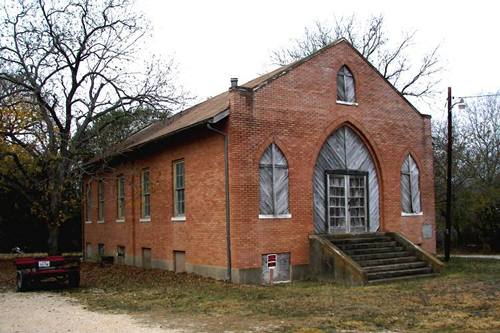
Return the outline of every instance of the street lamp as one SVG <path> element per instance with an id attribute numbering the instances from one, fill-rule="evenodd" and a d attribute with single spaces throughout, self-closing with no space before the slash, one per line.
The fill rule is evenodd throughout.
<path id="1" fill-rule="evenodd" d="M 451 87 L 448 87 L 448 105 L 447 138 L 447 181 L 446 204 L 446 221 L 445 232 L 444 245 L 445 255 L 444 260 L 447 262 L 450 258 L 450 248 L 451 236 L 452 216 L 451 218 L 452 211 L 452 207 L 451 203 L 452 197 L 452 148 L 453 144 L 452 125 L 452 107 L 458 104 L 459 109 L 465 109 L 464 99 L 462 97 L 457 103 L 452 103 L 452 92 Z"/>

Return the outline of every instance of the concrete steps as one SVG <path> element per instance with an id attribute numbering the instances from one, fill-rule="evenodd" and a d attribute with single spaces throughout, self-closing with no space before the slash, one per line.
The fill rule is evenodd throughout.
<path id="1" fill-rule="evenodd" d="M 379 283 L 403 280 L 408 279 L 434 276 L 433 268 L 426 262 L 418 258 L 412 251 L 407 249 L 394 238 L 384 233 L 372 233 L 370 234 L 336 236 L 329 236 L 328 240 L 360 266 L 365 273 L 369 283 Z"/>
<path id="2" fill-rule="evenodd" d="M 338 244 L 338 246 L 344 250 L 365 249 L 370 248 L 368 249 L 383 247 L 390 247 L 395 246 L 398 244 L 394 241 L 389 241 L 387 242 L 376 242 L 360 243 L 342 244 Z"/>
<path id="3" fill-rule="evenodd" d="M 440 274 L 434 273 L 430 273 L 432 274 L 423 274 L 413 275 L 401 276 L 392 278 L 378 279 L 370 280 L 366 283 L 371 284 L 378 284 L 394 282 L 402 281 L 407 280 L 412 280 L 416 279 L 425 278 L 435 277 L 439 275 Z"/>
<path id="4" fill-rule="evenodd" d="M 363 261 L 375 259 L 388 259 L 400 257 L 410 256 L 411 254 L 410 252 L 406 251 L 396 251 L 395 249 L 395 251 L 380 253 L 367 254 L 357 255 L 352 255 L 351 258 L 357 262 L 358 261 Z"/>
<path id="5" fill-rule="evenodd" d="M 336 244 L 341 245 L 355 244 L 366 243 L 372 243 L 389 242 L 394 240 L 387 236 L 372 236 L 368 237 L 367 235 L 363 234 L 364 235 L 359 237 L 339 238 L 330 238 L 330 240 Z"/>
<path id="6" fill-rule="evenodd" d="M 424 274 L 432 273 L 432 268 L 425 266 L 427 267 L 423 267 L 411 269 L 385 270 L 387 271 L 372 272 L 368 273 L 368 280 L 373 280 L 385 278 L 391 278 L 395 277 L 404 276 Z"/>
<path id="7" fill-rule="evenodd" d="M 388 258 L 382 259 L 368 260 L 360 261 L 356 262 L 362 267 L 369 266 L 374 266 L 387 265 L 401 263 L 406 263 L 418 261 L 418 258 L 415 256 L 407 256 L 405 257 Z"/>
<path id="8" fill-rule="evenodd" d="M 415 261 L 413 262 L 394 264 L 389 264 L 374 266 L 368 266 L 363 268 L 365 272 L 370 273 L 374 272 L 389 271 L 393 271 L 409 269 L 417 268 L 428 267 L 426 263 L 424 262 L 419 261 Z"/>
<path id="9" fill-rule="evenodd" d="M 398 251 L 402 251 L 403 249 L 402 247 L 398 246 L 389 246 L 387 247 L 380 247 L 368 248 L 360 249 L 344 250 L 344 252 L 350 255 L 363 255 L 380 253 L 384 253 Z"/>

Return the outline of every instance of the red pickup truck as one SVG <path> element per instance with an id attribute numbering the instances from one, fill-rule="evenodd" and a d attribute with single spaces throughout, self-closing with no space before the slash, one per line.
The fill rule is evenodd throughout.
<path id="1" fill-rule="evenodd" d="M 51 279 L 60 282 L 68 282 L 70 287 L 78 287 L 80 283 L 80 257 L 49 256 L 47 257 L 29 257 L 19 258 L 15 260 L 17 274 L 16 290 L 22 292 L 28 290 L 35 286 L 41 282 Z"/>

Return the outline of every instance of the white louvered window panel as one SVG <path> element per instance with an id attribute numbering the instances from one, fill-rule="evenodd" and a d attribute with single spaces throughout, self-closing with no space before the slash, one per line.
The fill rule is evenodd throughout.
<path id="1" fill-rule="evenodd" d="M 355 91 L 354 78 L 352 74 L 348 68 L 344 64 L 337 74 L 337 101 L 345 102 L 350 103 L 355 103 L 356 101 Z"/>
<path id="2" fill-rule="evenodd" d="M 401 169 L 401 204 L 403 213 L 417 214 L 421 212 L 420 196 L 419 183 L 419 171 L 417 166 L 413 158 L 409 154 L 403 162 Z"/>
<path id="3" fill-rule="evenodd" d="M 288 185 L 288 166 L 286 158 L 279 148 L 273 143 L 265 150 L 261 158 L 259 166 L 260 198 L 260 214 L 276 216 L 288 214 L 289 210 Z"/>

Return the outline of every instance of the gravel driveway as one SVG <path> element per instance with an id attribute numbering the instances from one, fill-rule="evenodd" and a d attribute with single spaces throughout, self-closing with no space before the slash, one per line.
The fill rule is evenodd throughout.
<path id="1" fill-rule="evenodd" d="M 70 332 L 87 333 L 121 333 L 125 332 L 136 333 L 178 333 L 183 331 L 163 328 L 159 326 L 147 326 L 127 315 L 100 313 L 90 311 L 62 296 L 46 292 L 28 293 L 20 293 L 9 292 L 0 294 L 0 333 L 66 333 Z"/>

